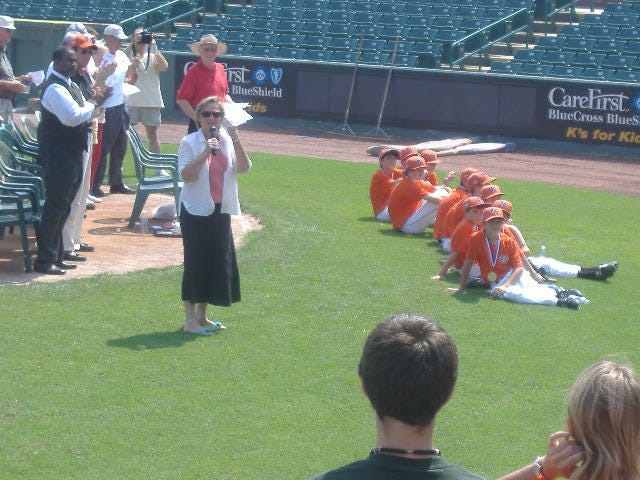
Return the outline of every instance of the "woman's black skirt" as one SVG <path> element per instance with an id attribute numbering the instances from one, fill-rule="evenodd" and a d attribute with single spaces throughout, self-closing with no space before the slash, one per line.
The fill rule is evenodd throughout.
<path id="1" fill-rule="evenodd" d="M 233 303 L 240 301 L 240 282 L 231 224 L 231 218 L 229 214 L 221 214 L 221 204 L 216 204 L 215 212 L 209 216 L 199 216 L 190 214 L 182 204 L 180 216 L 180 224 L 183 238 L 184 254 L 184 269 L 182 285 L 182 300 L 194 303 L 207 303 L 218 306 L 229 306 Z"/>

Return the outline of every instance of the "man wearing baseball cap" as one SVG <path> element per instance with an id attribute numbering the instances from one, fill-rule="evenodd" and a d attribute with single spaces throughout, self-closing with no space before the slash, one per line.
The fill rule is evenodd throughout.
<path id="1" fill-rule="evenodd" d="M 101 67 L 113 63 L 117 64 L 115 72 L 107 78 L 106 84 L 114 89 L 111 96 L 105 103 L 105 120 L 102 139 L 100 158 L 91 190 L 91 196 L 102 197 L 106 194 L 100 189 L 107 169 L 107 157 L 109 157 L 109 173 L 108 182 L 110 186 L 110 194 L 131 194 L 136 192 L 123 183 L 122 168 L 128 142 L 126 133 L 129 127 L 129 121 L 125 106 L 125 97 L 123 89 L 125 83 L 134 84 L 137 80 L 137 67 L 140 59 L 135 58 L 130 61 L 126 54 L 120 49 L 122 42 L 128 39 L 121 26 L 113 24 L 106 27 L 104 31 L 104 42 L 109 51 L 103 55 Z"/>
<path id="2" fill-rule="evenodd" d="M 0 122 L 13 122 L 13 109 L 12 100 L 15 95 L 27 92 L 29 88 L 24 84 L 29 79 L 29 75 L 23 75 L 16 78 L 14 74 L 6 52 L 9 43 L 16 28 L 12 17 L 0 15 Z"/>

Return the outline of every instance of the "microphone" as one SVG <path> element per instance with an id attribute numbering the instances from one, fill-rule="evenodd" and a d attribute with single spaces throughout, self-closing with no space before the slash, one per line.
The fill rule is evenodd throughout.
<path id="1" fill-rule="evenodd" d="M 217 129 L 215 126 L 211 126 L 209 130 L 210 138 L 214 138 L 219 140 Z M 211 152 L 212 155 L 215 156 L 217 152 L 217 148 L 213 148 Z"/>

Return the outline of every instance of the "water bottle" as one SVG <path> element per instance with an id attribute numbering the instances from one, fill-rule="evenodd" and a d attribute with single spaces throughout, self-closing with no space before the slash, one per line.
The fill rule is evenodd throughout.
<path id="1" fill-rule="evenodd" d="M 148 219 L 146 215 L 144 215 L 140 217 L 140 233 L 144 234 L 148 233 Z"/>
<path id="2" fill-rule="evenodd" d="M 547 252 L 546 247 L 545 245 L 541 245 L 539 255 L 537 256 L 541 257 L 545 257 L 547 256 Z"/>

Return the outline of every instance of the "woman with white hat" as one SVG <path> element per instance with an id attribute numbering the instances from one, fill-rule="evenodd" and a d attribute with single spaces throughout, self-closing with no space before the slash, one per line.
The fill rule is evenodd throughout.
<path id="1" fill-rule="evenodd" d="M 200 40 L 190 45 L 190 50 L 201 58 L 186 72 L 176 95 L 176 102 L 181 109 L 189 118 L 189 128 L 188 133 L 192 133 L 198 130 L 195 108 L 202 99 L 212 96 L 216 96 L 222 101 L 230 101 L 228 83 L 224 66 L 216 61 L 217 56 L 225 53 L 227 48 L 226 44 L 218 41 L 214 34 L 204 34 Z"/>

